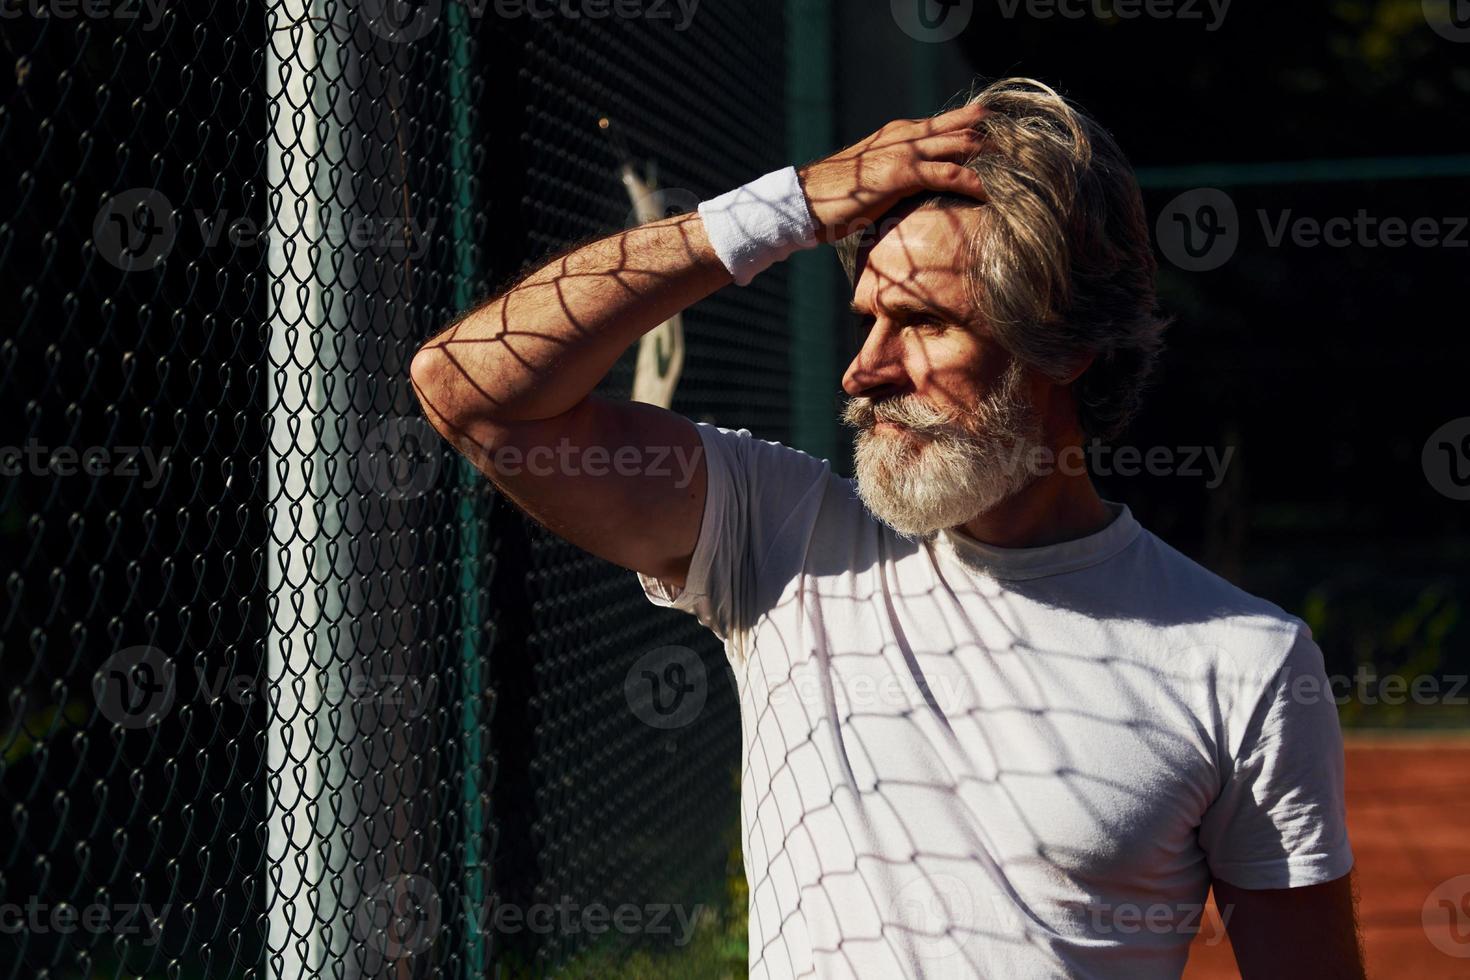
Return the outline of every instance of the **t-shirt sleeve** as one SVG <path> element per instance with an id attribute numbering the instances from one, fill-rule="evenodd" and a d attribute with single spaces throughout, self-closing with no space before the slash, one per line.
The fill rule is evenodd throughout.
<path id="1" fill-rule="evenodd" d="M 1199 837 L 1214 876 L 1238 887 L 1252 889 L 1298 887 L 1331 881 L 1351 871 L 1353 860 L 1346 829 L 1343 744 L 1332 690 L 1325 674 L 1322 654 L 1305 625 L 1300 626 L 1290 651 L 1250 711 L 1220 793 L 1202 820 Z"/>
<path id="2" fill-rule="evenodd" d="M 691 613 L 724 641 L 735 660 L 744 660 L 744 636 L 760 614 L 758 578 L 774 552 L 803 550 L 831 470 L 829 462 L 780 443 L 754 438 L 749 430 L 724 428 L 709 423 L 696 422 L 704 450 L 707 473 L 707 490 L 701 525 L 685 584 L 682 588 L 640 572 L 637 577 L 650 603 Z"/>

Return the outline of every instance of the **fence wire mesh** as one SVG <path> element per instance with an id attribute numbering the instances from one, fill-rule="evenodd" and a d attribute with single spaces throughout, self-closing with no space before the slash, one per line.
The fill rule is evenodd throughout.
<path id="1" fill-rule="evenodd" d="M 4 977 L 462 977 L 531 975 L 626 961 L 639 948 L 687 941 L 677 928 L 586 928 L 576 909 L 698 905 L 725 872 L 725 831 L 735 814 L 739 721 L 717 642 L 689 617 L 648 605 L 631 573 L 590 557 L 529 522 L 438 442 L 419 418 L 406 370 L 415 348 L 456 313 L 554 250 L 625 226 L 633 209 L 618 168 L 655 160 L 665 208 L 682 207 L 786 162 L 781 5 L 618 3 L 603 17 L 500 3 L 273 0 L 262 3 L 25 6 L 0 34 L 15 79 L 0 111 L 0 148 L 14 168 L 0 222 L 0 275 L 9 298 L 0 345 L 5 605 L 0 640 L 0 891 Z M 678 412 L 783 438 L 788 431 L 785 275 L 778 271 L 691 311 Z M 691 651 L 709 679 L 696 723 L 674 729 L 645 723 L 629 689 L 664 649 Z M 627 396 L 634 371 L 630 354 L 599 390 Z M 570 908 L 540 929 L 527 912 Z"/>

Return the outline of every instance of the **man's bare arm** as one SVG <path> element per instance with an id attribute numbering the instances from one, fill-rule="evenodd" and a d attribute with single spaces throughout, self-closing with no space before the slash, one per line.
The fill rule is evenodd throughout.
<path id="1" fill-rule="evenodd" d="M 682 585 L 698 535 L 707 477 L 699 435 L 692 422 L 657 407 L 597 398 L 590 393 L 627 347 L 652 327 L 732 281 L 697 212 L 668 218 L 601 239 L 558 258 L 452 324 L 421 349 L 412 362 L 413 384 L 430 422 L 533 518 L 584 550 L 629 568 Z M 864 140 L 800 171 L 801 188 L 819 241 L 832 241 L 859 220 L 874 220 L 904 196 L 926 189 L 982 195 L 977 176 L 959 164 L 977 151 L 981 141 L 973 127 L 986 110 L 971 105 L 928 120 L 896 120 Z M 567 467 L 559 454 L 550 469 L 516 465 L 514 473 L 497 462 L 569 445 L 577 464 Z M 619 453 L 637 458 L 636 473 L 606 466 Z M 594 452 L 604 472 L 593 476 L 585 465 Z M 687 473 L 676 464 L 680 458 L 695 460 Z"/>
<path id="2" fill-rule="evenodd" d="M 414 386 L 429 421 L 520 507 L 551 530 L 602 558 L 682 584 L 698 533 L 706 481 L 699 436 L 690 422 L 658 407 L 597 399 L 590 393 L 623 352 L 647 330 L 732 280 L 711 246 L 697 213 L 660 220 L 591 243 L 545 264 L 508 291 L 475 308 L 425 345 L 411 363 Z M 631 519 L 639 507 L 652 509 L 660 517 L 657 531 Z M 693 472 L 674 466 L 679 460 L 694 462 Z"/>
<path id="3" fill-rule="evenodd" d="M 1322 977 L 1337 980 L 1362 980 L 1365 971 L 1356 915 L 1356 872 L 1319 885 L 1276 889 L 1243 889 L 1218 880 L 1214 883 L 1215 901 L 1225 919 L 1234 954 L 1243 980 L 1272 980 L 1276 978 Z"/>
<path id="4" fill-rule="evenodd" d="M 691 213 L 660 220 L 590 243 L 541 267 L 508 291 L 473 310 L 426 344 L 414 359 L 412 373 L 426 408 L 480 445 L 495 434 L 497 423 L 547 419 L 565 413 L 591 392 L 624 351 L 647 330 L 732 281 L 707 239 L 699 215 Z"/>

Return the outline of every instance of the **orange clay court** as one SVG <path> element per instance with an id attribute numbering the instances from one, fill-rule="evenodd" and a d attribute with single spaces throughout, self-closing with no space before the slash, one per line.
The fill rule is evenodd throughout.
<path id="1" fill-rule="evenodd" d="M 1350 836 L 1356 858 L 1361 894 L 1359 916 L 1366 948 L 1367 975 L 1374 980 L 1390 978 L 1470 978 L 1470 786 L 1470 734 L 1373 735 L 1345 734 L 1347 774 L 1346 796 Z M 1223 939 L 1213 907 L 1192 947 L 1185 980 L 1210 980 L 1239 977 L 1228 941 Z"/>

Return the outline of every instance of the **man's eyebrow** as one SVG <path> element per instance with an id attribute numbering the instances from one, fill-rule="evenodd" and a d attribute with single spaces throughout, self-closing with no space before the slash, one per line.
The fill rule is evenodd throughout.
<path id="1" fill-rule="evenodd" d="M 926 304 L 912 297 L 898 299 L 892 302 L 881 302 L 877 305 L 893 319 L 898 320 L 936 316 L 953 319 L 956 315 L 951 311 Z M 871 311 L 853 300 L 848 304 L 849 312 L 861 316 L 872 315 Z"/>

